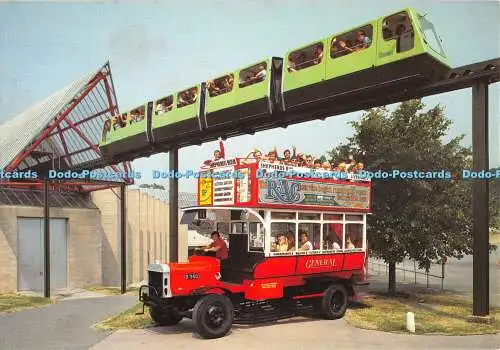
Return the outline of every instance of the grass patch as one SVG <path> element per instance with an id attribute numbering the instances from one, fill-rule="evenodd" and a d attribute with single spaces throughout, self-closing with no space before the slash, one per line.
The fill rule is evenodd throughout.
<path id="1" fill-rule="evenodd" d="M 0 294 L 0 313 L 7 313 L 16 311 L 24 309 L 33 308 L 49 304 L 54 303 L 54 300 L 52 299 L 36 296 L 28 296 L 20 294 Z"/>
<path id="2" fill-rule="evenodd" d="M 121 288 L 119 287 L 113 287 L 95 286 L 91 286 L 91 287 L 84 288 L 89 291 L 103 293 L 103 294 L 112 295 L 120 295 L 121 293 Z M 133 288 L 129 287 L 126 292 L 127 295 L 138 295 L 138 288 L 134 287 Z"/>
<path id="3" fill-rule="evenodd" d="M 133 329 L 140 329 L 153 327 L 154 323 L 149 315 L 148 308 L 146 307 L 143 315 L 136 315 L 136 313 L 142 312 L 142 303 L 139 302 L 131 308 L 115 316 L 113 316 L 97 324 L 96 323 L 96 328 L 103 330 Z"/>
<path id="4" fill-rule="evenodd" d="M 491 308 L 490 315 L 495 319 L 491 324 L 469 322 L 467 318 L 472 315 L 472 300 L 445 293 L 421 293 L 412 295 L 391 297 L 384 294 L 371 294 L 363 300 L 364 307 L 348 310 L 346 314 L 346 320 L 353 325 L 361 328 L 393 332 L 406 332 L 406 312 L 413 312 L 415 316 L 415 322 L 416 334 L 443 334 L 454 335 L 477 334 L 487 334 L 500 332 L 500 308 Z"/>

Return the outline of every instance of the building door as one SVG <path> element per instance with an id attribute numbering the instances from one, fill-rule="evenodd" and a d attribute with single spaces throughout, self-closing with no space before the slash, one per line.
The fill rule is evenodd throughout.
<path id="1" fill-rule="evenodd" d="M 37 218 L 18 218 L 18 291 L 32 291 L 38 293 L 42 293 L 44 288 L 44 225 L 43 219 Z M 51 290 L 61 289 L 67 287 L 67 244 L 66 219 L 50 219 L 50 240 Z"/>

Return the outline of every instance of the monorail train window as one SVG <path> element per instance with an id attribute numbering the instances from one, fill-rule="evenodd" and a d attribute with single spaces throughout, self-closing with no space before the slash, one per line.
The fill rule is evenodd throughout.
<path id="1" fill-rule="evenodd" d="M 234 74 L 231 73 L 222 77 L 216 78 L 217 79 L 207 81 L 206 86 L 210 97 L 213 97 L 227 93 L 233 90 L 234 82 Z"/>
<path id="2" fill-rule="evenodd" d="M 328 223 L 323 225 L 323 249 L 342 249 L 343 233 L 343 224 L 339 223 Z"/>
<path id="3" fill-rule="evenodd" d="M 170 96 L 160 99 L 156 101 L 155 115 L 157 115 L 165 113 L 172 110 L 173 104 L 173 95 L 170 95 Z"/>
<path id="4" fill-rule="evenodd" d="M 123 113 L 123 114 L 112 117 L 112 126 L 114 130 L 122 128 L 126 126 L 126 122 L 128 113 Z"/>
<path id="5" fill-rule="evenodd" d="M 346 215 L 345 220 L 348 221 L 361 221 L 362 223 L 363 219 L 363 215 Z"/>
<path id="6" fill-rule="evenodd" d="M 396 52 L 398 53 L 410 50 L 414 47 L 414 29 L 411 23 L 410 18 L 406 12 L 402 12 L 392 15 L 384 19 L 382 29 L 383 38 L 387 41 L 392 40 L 396 40 L 397 43 L 396 48 Z"/>
<path id="7" fill-rule="evenodd" d="M 328 221 L 342 221 L 343 219 L 343 215 L 341 214 L 325 214 L 327 213 L 323 214 L 323 220 Z"/>
<path id="8" fill-rule="evenodd" d="M 296 213 L 294 212 L 271 212 L 271 219 L 288 220 L 295 220 L 296 218 Z"/>
<path id="9" fill-rule="evenodd" d="M 346 224 L 345 244 L 345 248 L 343 249 L 350 249 L 363 248 L 363 224 Z"/>
<path id="10" fill-rule="evenodd" d="M 372 25 L 367 25 L 357 29 L 340 35 L 333 38 L 331 42 L 330 53 L 332 58 L 336 58 L 345 56 L 355 52 L 361 51 L 370 47 L 372 43 L 373 39 L 373 29 Z"/>
<path id="11" fill-rule="evenodd" d="M 179 92 L 178 94 L 177 101 L 178 99 L 177 106 L 179 108 L 181 108 L 185 106 L 193 104 L 196 102 L 198 95 L 198 87 L 192 87 L 192 88 Z"/>
<path id="12" fill-rule="evenodd" d="M 313 66 L 321 63 L 323 58 L 323 50 L 324 48 L 323 43 L 319 42 L 310 46 L 293 52 L 289 54 L 288 59 L 288 71 L 293 72 Z"/>
<path id="13" fill-rule="evenodd" d="M 423 32 L 425 39 L 430 47 L 435 51 L 444 56 L 445 54 L 444 50 L 441 44 L 441 40 L 436 32 L 433 24 L 423 16 L 419 15 L 420 26 Z"/>
<path id="14" fill-rule="evenodd" d="M 129 114 L 129 118 L 130 122 L 139 122 L 145 119 L 145 107 L 143 106 L 132 110 Z"/>
<path id="15" fill-rule="evenodd" d="M 320 245 L 321 225 L 318 223 L 300 223 L 299 225 L 298 240 L 299 238 L 298 247 L 298 251 L 318 250 L 320 249 Z"/>
<path id="16" fill-rule="evenodd" d="M 267 73 L 267 62 L 264 61 L 249 68 L 240 71 L 239 78 L 239 88 L 245 87 L 264 81 L 266 77 Z"/>
<path id="17" fill-rule="evenodd" d="M 298 217 L 299 220 L 320 220 L 320 213 L 311 213 L 299 212 Z"/>
<path id="18" fill-rule="evenodd" d="M 295 251 L 296 241 L 296 223 L 271 223 L 271 252 L 291 252 Z"/>

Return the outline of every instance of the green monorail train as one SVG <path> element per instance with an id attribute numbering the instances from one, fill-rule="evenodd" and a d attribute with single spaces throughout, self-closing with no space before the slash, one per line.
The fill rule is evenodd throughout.
<path id="1" fill-rule="evenodd" d="M 334 103 L 340 96 L 379 91 L 388 86 L 395 88 L 440 80 L 451 69 L 432 23 L 413 9 L 409 8 L 393 14 L 379 18 L 348 30 L 289 51 L 283 58 L 272 57 L 208 81 L 195 85 L 145 104 L 113 118 L 105 123 L 100 147 L 104 155 L 113 158 L 157 145 L 175 144 L 179 139 L 188 139 L 200 134 L 234 126 L 240 128 L 253 123 L 272 123 L 276 115 L 290 113 L 322 101 Z"/>

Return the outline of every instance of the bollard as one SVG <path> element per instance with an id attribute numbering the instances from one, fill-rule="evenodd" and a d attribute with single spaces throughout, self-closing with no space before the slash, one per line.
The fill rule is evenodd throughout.
<path id="1" fill-rule="evenodd" d="M 414 313 L 412 312 L 407 312 L 406 317 L 406 329 L 411 333 L 415 333 L 415 322 Z"/>

